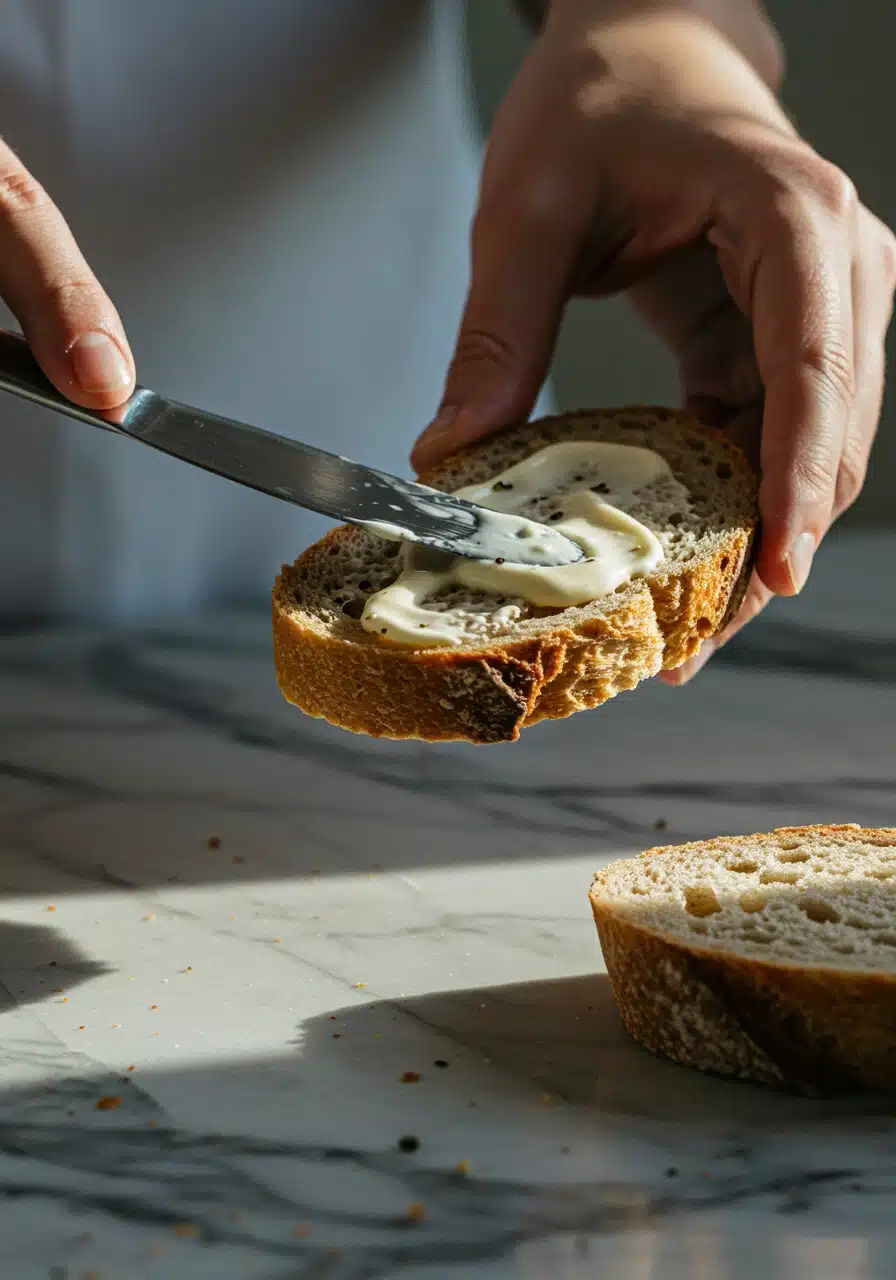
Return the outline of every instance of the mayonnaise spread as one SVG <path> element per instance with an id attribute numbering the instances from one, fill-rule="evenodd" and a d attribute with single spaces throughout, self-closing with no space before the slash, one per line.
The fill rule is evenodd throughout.
<path id="1" fill-rule="evenodd" d="M 490 510 L 524 514 L 553 527 L 583 548 L 586 557 L 573 564 L 547 568 L 502 561 L 477 561 L 447 556 L 408 545 L 403 549 L 404 566 L 394 583 L 369 596 L 360 620 L 364 629 L 401 644 L 418 647 L 459 645 L 471 639 L 463 617 L 435 600 L 455 587 L 489 593 L 506 603 L 515 599 L 539 607 L 567 608 L 594 600 L 655 569 L 664 560 L 664 549 L 655 534 L 624 510 L 636 492 L 660 481 L 680 488 L 667 462 L 650 449 L 607 442 L 569 441 L 548 445 L 485 483 L 458 489 L 455 494 Z"/>

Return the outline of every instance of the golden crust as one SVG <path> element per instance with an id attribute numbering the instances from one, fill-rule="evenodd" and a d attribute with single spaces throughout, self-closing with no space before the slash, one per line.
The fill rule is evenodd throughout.
<path id="1" fill-rule="evenodd" d="M 736 1077 L 806 1095 L 827 1096 L 857 1091 L 893 1093 L 896 1056 L 896 973 L 766 962 L 727 951 L 683 942 L 681 938 L 632 922 L 620 902 L 602 891 L 613 875 L 613 864 L 597 874 L 589 896 L 612 989 L 622 1020 L 633 1038 L 650 1051 L 704 1071 Z M 790 828 L 737 841 L 740 849 L 783 835 L 814 839 L 894 843 L 896 830 L 868 830 L 855 827 L 821 826 Z M 723 839 L 688 845 L 649 850 L 644 856 L 686 857 L 689 851 L 726 853 L 731 843 Z"/>
<path id="2" fill-rule="evenodd" d="M 750 527 L 732 527 L 708 555 L 676 572 L 631 584 L 611 611 L 569 610 L 529 629 L 519 639 L 484 642 L 481 648 L 413 650 L 386 642 L 355 625 L 339 635 L 330 632 L 302 603 L 303 572 L 350 532 L 336 528 L 279 575 L 273 593 L 274 658 L 278 683 L 286 699 L 311 715 L 356 732 L 397 739 L 462 740 L 481 745 L 518 739 L 522 727 L 595 707 L 657 673 L 681 665 L 728 622 L 743 598 L 750 573 L 756 518 Z M 725 441 L 732 462 L 748 483 L 755 478 L 742 454 Z M 677 425 L 723 441 L 723 436 L 668 410 Z M 421 478 L 435 485 L 448 469 L 464 459 L 460 453 Z M 532 425 L 536 431 L 563 418 Z M 642 410 L 628 409 L 617 413 L 637 416 Z"/>

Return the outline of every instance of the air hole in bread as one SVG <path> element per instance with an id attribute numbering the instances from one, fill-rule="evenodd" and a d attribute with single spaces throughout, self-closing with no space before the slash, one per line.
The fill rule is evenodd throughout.
<path id="1" fill-rule="evenodd" d="M 720 562 L 720 571 L 723 572 L 727 570 L 729 566 L 730 562 L 730 558 L 727 556 L 723 556 Z"/>
<path id="2" fill-rule="evenodd" d="M 783 846 L 781 851 L 778 856 L 778 860 L 783 863 L 806 863 L 810 861 L 810 854 L 795 847 L 792 851 L 786 851 Z M 793 847 L 787 846 L 788 849 Z"/>
<path id="3" fill-rule="evenodd" d="M 700 920 L 693 920 L 689 922 L 691 931 L 701 935 L 706 935 L 708 932 L 708 927 L 706 923 Z"/>
<path id="4" fill-rule="evenodd" d="M 840 913 L 829 903 L 822 899 L 812 898 L 806 898 L 798 903 L 799 908 L 812 922 L 820 924 L 827 923 L 839 923 L 841 919 Z"/>
<path id="5" fill-rule="evenodd" d="M 739 899 L 739 905 L 742 911 L 749 914 L 760 912 L 765 908 L 768 902 L 768 895 L 756 889 L 751 889 L 743 893 Z"/>
<path id="6" fill-rule="evenodd" d="M 874 942 L 890 947 L 896 947 L 896 934 L 889 932 L 883 932 L 874 935 Z"/>
<path id="7" fill-rule="evenodd" d="M 733 470 L 730 464 L 726 462 L 720 462 L 716 468 L 716 474 L 720 480 L 728 480 L 732 478 L 733 474 Z"/>
<path id="8" fill-rule="evenodd" d="M 849 927 L 859 931 L 872 931 L 876 926 L 868 921 L 856 916 L 848 916 L 845 922 Z"/>
<path id="9" fill-rule="evenodd" d="M 700 917 L 705 917 L 719 912 L 721 908 L 714 890 L 712 886 L 707 884 L 688 886 L 685 890 L 685 909 L 689 915 Z"/>
<path id="10" fill-rule="evenodd" d="M 747 874 L 756 872 L 758 869 L 758 865 L 755 861 L 749 860 L 728 864 L 727 869 L 728 871 Z"/>
<path id="11" fill-rule="evenodd" d="M 707 636 L 712 630 L 712 624 L 711 620 L 705 617 L 701 617 L 696 624 L 696 628 L 697 634 L 701 637 Z"/>
<path id="12" fill-rule="evenodd" d="M 765 884 L 796 884 L 802 877 L 803 873 L 798 871 L 789 871 L 772 868 L 772 869 L 762 871 L 760 874 L 760 883 Z"/>
<path id="13" fill-rule="evenodd" d="M 799 849 L 801 846 L 801 841 L 797 839 L 783 839 L 778 842 L 778 848 L 789 851 Z"/>
<path id="14" fill-rule="evenodd" d="M 346 602 L 342 606 L 342 613 L 348 617 L 354 619 L 360 619 L 364 610 L 365 604 L 364 600 L 356 597 Z"/>
<path id="15" fill-rule="evenodd" d="M 882 881 L 892 879 L 896 875 L 896 871 L 892 870 L 876 870 L 865 873 L 870 878 Z"/>

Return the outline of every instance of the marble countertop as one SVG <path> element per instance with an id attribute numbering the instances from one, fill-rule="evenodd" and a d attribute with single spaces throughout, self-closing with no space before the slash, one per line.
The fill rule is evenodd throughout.
<path id="1" fill-rule="evenodd" d="M 896 719 L 896 601 L 876 594 L 890 578 L 896 539 L 850 537 L 831 544 L 805 597 L 776 607 L 687 691 L 648 686 L 595 713 L 531 730 L 518 745 L 494 748 L 372 743 L 302 717 L 282 702 L 274 685 L 266 614 L 183 620 L 136 632 L 23 632 L 0 635 L 0 1026 L 0 1260 L 9 1280 L 380 1278 L 707 1280 L 872 1280 L 893 1275 L 896 1126 L 886 1101 L 803 1102 L 704 1077 L 652 1059 L 627 1041 L 612 1006 L 586 898 L 593 871 L 606 860 L 656 843 L 805 821 L 893 822 L 896 812 L 892 725 Z"/>

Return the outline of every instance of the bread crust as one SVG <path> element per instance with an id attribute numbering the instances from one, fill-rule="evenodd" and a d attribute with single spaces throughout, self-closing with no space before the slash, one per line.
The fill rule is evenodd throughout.
<path id="1" fill-rule="evenodd" d="M 274 661 L 279 686 L 286 699 L 307 713 L 351 731 L 392 739 L 461 740 L 480 745 L 516 740 L 523 727 L 595 707 L 657 673 L 681 665 L 728 622 L 741 603 L 750 577 L 757 521 L 729 530 L 710 554 L 677 572 L 666 572 L 631 584 L 612 611 L 566 610 L 516 638 L 487 641 L 477 648 L 410 648 L 388 643 L 356 626 L 350 636 L 329 633 L 301 606 L 303 571 L 349 531 L 337 528 L 308 550 L 291 566 L 284 566 L 273 592 Z M 740 472 L 753 476 L 745 457 L 720 434 L 672 411 L 628 409 L 619 414 L 659 413 L 723 444 Z M 421 477 L 423 483 L 438 484 L 446 469 L 464 457 L 462 452 Z M 540 429 L 582 415 L 563 415 L 532 426 Z"/>
<path id="2" fill-rule="evenodd" d="M 893 1093 L 896 1086 L 896 973 L 764 961 L 724 950 L 684 942 L 680 937 L 635 923 L 601 887 L 613 867 L 598 873 L 589 896 L 610 982 L 621 1017 L 632 1038 L 651 1052 L 706 1072 L 739 1078 L 806 1096 L 829 1096 L 857 1092 Z M 740 848 L 786 835 L 820 840 L 845 835 L 856 840 L 896 842 L 896 830 L 871 830 L 854 827 L 819 826 L 787 828 L 739 841 Z M 702 842 L 700 850 L 725 852 L 728 840 Z M 645 858 L 681 853 L 685 847 L 648 850 Z"/>

